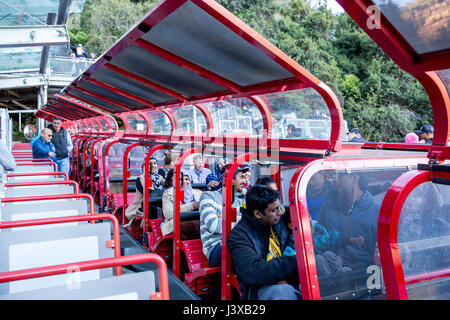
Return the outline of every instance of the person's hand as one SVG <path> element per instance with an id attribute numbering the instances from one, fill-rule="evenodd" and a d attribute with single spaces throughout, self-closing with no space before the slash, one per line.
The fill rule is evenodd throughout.
<path id="1" fill-rule="evenodd" d="M 219 182 L 213 180 L 209 182 L 208 185 L 210 187 L 215 187 L 219 185 Z"/>
<path id="2" fill-rule="evenodd" d="M 193 211 L 197 211 L 199 208 L 199 202 L 195 202 L 191 205 L 193 206 Z"/>
<path id="3" fill-rule="evenodd" d="M 359 246 L 363 244 L 364 242 L 364 237 L 361 235 L 357 237 L 351 237 L 349 240 L 351 244 L 355 246 Z"/>
<path id="4" fill-rule="evenodd" d="M 50 152 L 47 154 L 51 157 L 55 157 L 57 155 L 53 152 Z"/>
<path id="5" fill-rule="evenodd" d="M 337 255 L 336 254 L 336 259 L 337 263 L 341 266 L 343 265 L 343 260 L 341 256 Z"/>
<path id="6" fill-rule="evenodd" d="M 242 188 L 242 195 L 245 196 L 247 192 L 247 189 L 246 188 Z"/>

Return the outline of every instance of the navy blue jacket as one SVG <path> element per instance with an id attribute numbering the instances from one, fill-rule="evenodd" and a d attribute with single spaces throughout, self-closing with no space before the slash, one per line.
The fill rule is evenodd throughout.
<path id="1" fill-rule="evenodd" d="M 270 230 L 268 226 L 262 222 L 250 216 L 244 212 L 240 221 L 231 231 L 227 241 L 228 248 L 230 251 L 233 262 L 234 270 L 237 275 L 243 300 L 256 300 L 258 297 L 258 289 L 264 285 L 275 284 L 279 281 L 287 279 L 298 272 L 297 265 L 296 256 L 285 256 L 274 258 L 267 262 L 267 256 L 269 249 L 269 242 Z M 280 242 L 282 252 L 284 251 L 289 239 L 289 230 L 281 218 L 273 228 Z"/>
<path id="2" fill-rule="evenodd" d="M 56 159 L 55 157 L 51 157 L 47 154 L 50 152 L 54 152 L 55 154 L 55 147 L 52 142 L 46 143 L 41 136 L 33 143 L 32 148 L 33 154 L 33 158 L 47 158 L 52 160 L 56 163 Z"/>
<path id="3" fill-rule="evenodd" d="M 374 254 L 377 241 L 377 233 L 378 217 L 380 209 L 380 205 L 375 202 L 373 197 L 369 191 L 365 191 L 359 200 L 353 204 L 352 208 L 346 207 L 340 193 L 337 189 L 332 189 L 324 196 L 325 202 L 321 208 L 318 218 L 318 222 L 326 228 L 329 232 L 334 231 L 340 232 L 346 234 L 351 237 L 357 237 L 361 235 L 364 237 L 364 243 L 360 246 L 356 246 L 349 244 L 344 245 L 337 249 L 335 253 L 343 258 L 344 266 L 348 266 L 354 269 L 366 268 L 368 266 L 374 264 Z"/>

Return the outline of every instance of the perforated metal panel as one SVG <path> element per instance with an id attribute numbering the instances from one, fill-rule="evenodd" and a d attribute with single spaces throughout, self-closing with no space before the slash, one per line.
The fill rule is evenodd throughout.
<path id="1" fill-rule="evenodd" d="M 19 232 L 0 233 L 0 240 L 0 272 L 18 270 L 83 261 L 113 257 L 113 248 L 107 248 L 106 242 L 111 239 L 111 232 L 109 224 L 100 223 L 98 224 L 89 224 L 42 230 L 30 230 Z M 59 285 L 67 285 L 73 281 L 87 281 L 112 276 L 112 269 L 95 270 L 84 272 L 75 279 L 69 269 L 67 274 L 18 281 L 0 284 L 0 293 L 5 294 L 25 291 Z M 77 269 L 75 264 L 72 271 Z"/>
<path id="2" fill-rule="evenodd" d="M 10 187 L 5 190 L 5 197 L 16 197 L 31 196 L 42 195 L 63 194 L 72 194 L 76 191 L 73 185 L 68 186 L 62 185 L 56 185 L 50 186 L 42 185 L 44 186 L 32 187 Z"/>
<path id="3" fill-rule="evenodd" d="M 180 67 L 141 48 L 131 45 L 125 49 L 111 60 L 112 64 L 172 90 L 188 97 L 204 95 L 213 92 L 226 90 L 226 88 L 218 85 L 190 71 Z"/>
<path id="4" fill-rule="evenodd" d="M 40 203 L 32 202 L 9 203 L 5 204 L 1 207 L 1 212 L 0 219 L 4 221 L 11 221 L 46 218 L 88 214 L 89 209 L 87 200 L 53 200 L 51 201 L 41 201 Z M 70 223 L 66 224 L 56 224 L 36 226 L 22 228 L 4 229 L 0 229 L 1 233 L 5 233 L 13 231 L 22 230 L 62 227 L 66 226 Z M 81 223 L 74 222 L 69 224 L 77 225 Z"/>
<path id="5" fill-rule="evenodd" d="M 77 84 L 77 88 L 78 87 L 91 91 L 95 93 L 123 104 L 134 109 L 138 108 L 142 108 L 146 107 L 143 104 L 119 94 L 115 93 L 110 90 L 103 88 L 102 87 L 87 81 L 82 81 Z"/>
<path id="6" fill-rule="evenodd" d="M 139 82 L 128 78 L 120 74 L 107 69 L 102 67 L 97 70 L 92 76 L 92 78 L 98 81 L 108 84 L 135 95 L 154 103 L 161 103 L 161 102 L 173 99 L 171 96 L 165 94 Z"/>
<path id="7" fill-rule="evenodd" d="M 149 300 L 151 295 L 155 292 L 155 275 L 153 271 L 147 271 L 138 273 L 128 274 L 96 280 L 86 281 L 79 284 L 79 286 L 59 286 L 0 296 L 0 300 L 92 300 Z"/>

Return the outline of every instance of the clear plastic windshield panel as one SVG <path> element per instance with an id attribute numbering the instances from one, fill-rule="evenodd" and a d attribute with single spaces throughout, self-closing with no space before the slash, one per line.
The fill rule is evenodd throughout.
<path id="1" fill-rule="evenodd" d="M 375 296 L 381 295 L 384 288 L 382 282 L 381 266 L 379 262 L 377 247 L 377 229 L 380 207 L 386 193 L 390 186 L 408 168 L 386 168 L 377 168 L 326 170 L 320 171 L 313 175 L 308 183 L 306 196 L 313 240 L 314 253 L 320 292 L 322 299 L 371 299 Z"/>
<path id="2" fill-rule="evenodd" d="M 84 123 L 80 120 L 78 123 L 80 127 L 80 131 L 82 132 L 86 132 L 86 128 L 87 129 Z"/>
<path id="3" fill-rule="evenodd" d="M 111 129 L 107 132 L 113 132 L 117 130 L 115 122 L 113 121 L 114 120 L 108 117 L 105 117 L 106 120 L 109 124 Z"/>
<path id="4" fill-rule="evenodd" d="M 256 105 L 249 98 L 239 98 L 241 99 L 236 99 L 206 103 L 201 104 L 207 109 L 211 116 L 214 125 L 213 132 L 213 136 L 236 135 L 241 135 L 253 137 L 261 137 L 263 133 L 263 121 L 261 113 Z"/>
<path id="5" fill-rule="evenodd" d="M 90 167 L 91 163 L 91 160 L 92 146 L 95 140 L 89 140 L 91 141 L 87 142 L 86 151 L 87 156 L 86 161 L 86 168 Z M 86 172 L 89 172 L 88 169 L 86 169 Z M 83 156 L 84 158 L 84 155 Z"/>
<path id="6" fill-rule="evenodd" d="M 108 125 L 107 120 L 106 122 L 103 118 L 99 118 L 100 123 L 101 123 L 103 133 L 104 132 L 108 132 Z"/>
<path id="7" fill-rule="evenodd" d="M 170 110 L 178 123 L 178 129 L 177 134 L 181 135 L 184 134 L 193 134 L 191 133 L 200 134 L 205 134 L 207 130 L 207 126 L 205 117 L 200 110 L 196 107 L 192 105 L 187 106 L 170 108 Z"/>
<path id="8" fill-rule="evenodd" d="M 436 71 L 436 72 L 441 79 L 444 84 L 446 87 L 448 95 L 450 96 L 450 69 L 446 69 L 444 70 L 440 70 Z"/>
<path id="9" fill-rule="evenodd" d="M 94 132 L 97 132 L 98 133 L 100 129 L 98 124 L 97 121 L 93 120 L 92 119 L 93 128 Z"/>
<path id="10" fill-rule="evenodd" d="M 123 143 L 120 142 L 112 144 L 110 148 L 108 154 L 108 161 L 109 175 L 110 181 L 118 180 L 122 181 L 123 177 L 123 158 L 126 148 L 131 144 L 127 143 Z"/>
<path id="11" fill-rule="evenodd" d="M 145 161 L 145 158 L 149 149 L 149 147 L 148 146 L 138 145 L 131 149 L 128 156 L 128 162 L 127 166 L 130 172 L 131 179 L 135 179 L 141 175 L 143 174 L 143 170 Z"/>
<path id="12" fill-rule="evenodd" d="M 152 126 L 152 134 L 157 135 L 170 135 L 171 133 L 172 127 L 171 122 L 168 116 L 163 112 L 159 110 L 154 110 L 150 111 L 146 111 L 148 115 L 151 120 Z"/>
<path id="13" fill-rule="evenodd" d="M 404 275 L 406 280 L 436 272 L 448 270 L 450 263 L 450 186 L 431 182 L 425 182 L 417 187 L 410 193 L 403 206 L 399 222 L 398 241 Z M 450 300 L 450 278 L 433 280 L 407 285 L 409 299 L 425 299 L 430 300 L 443 299 Z"/>
<path id="14" fill-rule="evenodd" d="M 306 139 L 329 140 L 331 131 L 331 121 L 328 106 L 319 93 L 310 87 L 305 89 L 287 91 L 264 95 L 268 103 L 272 118 L 272 138 L 285 139 Z"/>
<path id="15" fill-rule="evenodd" d="M 140 115 L 136 113 L 133 113 L 129 114 L 125 114 L 125 116 L 129 124 L 131 133 L 135 133 L 146 134 L 147 130 L 147 124 L 144 118 Z"/>

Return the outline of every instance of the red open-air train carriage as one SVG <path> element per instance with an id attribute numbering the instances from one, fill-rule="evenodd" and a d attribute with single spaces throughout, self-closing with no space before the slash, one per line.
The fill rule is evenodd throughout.
<path id="1" fill-rule="evenodd" d="M 148 171 L 149 158 L 154 155 L 161 165 L 165 150 L 179 150 L 175 170 L 174 233 L 163 237 L 159 227 L 163 219 L 149 219 L 149 192 L 144 190 L 144 216 L 124 228 L 150 252 L 159 254 L 194 293 L 200 296 L 220 292 L 220 298 L 226 300 L 240 296 L 226 241 L 237 212 L 232 207 L 232 176 L 239 165 L 247 161 L 252 167 L 252 183 L 260 176 L 273 176 L 281 192 L 283 204 L 290 209 L 303 299 L 420 299 L 448 298 L 450 220 L 449 213 L 449 168 L 450 52 L 447 27 L 420 25 L 411 20 L 408 27 L 395 10 L 405 10 L 403 5 L 389 6 L 380 1 L 359 0 L 353 1 L 338 0 L 346 12 L 400 67 L 418 79 L 428 93 L 433 110 L 435 131 L 432 145 L 384 143 L 345 143 L 346 125 L 339 102 L 330 88 L 213 0 L 167 1 L 162 2 L 147 14 L 79 77 L 46 104 L 36 115 L 50 121 L 55 115 L 64 119 L 63 126 L 71 132 L 74 145 L 70 176 L 78 182 L 83 191 L 91 194 L 103 212 L 110 212 L 123 224 L 128 223 L 124 212 L 134 199 L 135 179 L 143 173 L 147 186 L 151 186 Z M 320 274 L 316 264 L 318 259 L 314 251 L 311 220 L 327 223 L 326 219 L 313 215 L 310 191 L 320 179 L 329 192 L 335 192 L 335 203 L 344 198 L 347 187 L 341 182 L 350 176 L 358 176 L 359 187 L 370 192 L 373 206 L 377 208 L 366 221 L 348 219 L 343 226 L 349 230 L 364 230 L 366 256 L 353 255 L 351 270 L 341 274 Z M 222 246 L 222 267 L 210 268 L 203 253 L 201 239 L 183 241 L 180 237 L 180 204 L 183 194 L 180 184 L 181 169 L 192 165 L 192 156 L 199 153 L 206 157 L 210 169 L 218 158 L 223 157 L 233 164 L 226 169 L 223 185 Z M 326 112 L 328 120 L 309 120 L 314 109 Z M 286 130 L 288 123 L 302 129 L 288 137 Z M 426 10 L 427 1 L 422 6 L 413 10 Z M 124 130 L 120 130 L 116 118 L 121 120 Z M 408 28 L 421 29 L 415 35 Z M 448 10 L 448 4 L 442 2 L 443 9 Z"/>

